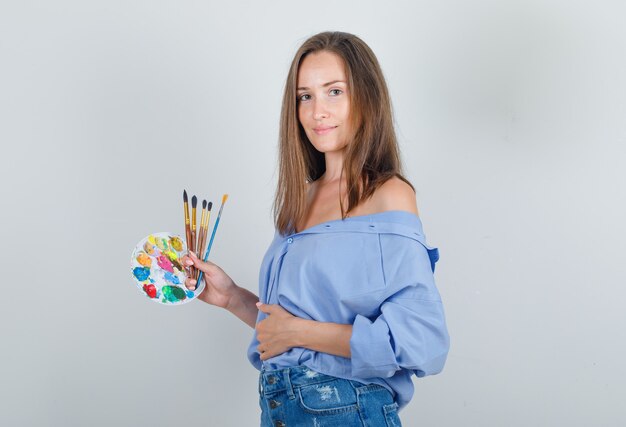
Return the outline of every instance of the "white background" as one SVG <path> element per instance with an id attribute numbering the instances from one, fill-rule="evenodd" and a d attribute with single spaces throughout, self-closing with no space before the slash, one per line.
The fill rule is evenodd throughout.
<path id="1" fill-rule="evenodd" d="M 276 179 L 278 122 L 283 85 L 295 50 L 307 37 L 323 30 L 341 30 L 359 35 L 377 55 L 389 84 L 406 173 L 418 191 L 418 203 L 428 242 L 441 250 L 435 277 L 444 302 L 451 339 L 449 359 L 442 374 L 417 380 L 414 400 L 400 414 L 405 426 L 616 426 L 626 424 L 623 396 L 626 323 L 623 311 L 625 293 L 626 141 L 626 7 L 622 1 L 439 1 L 367 2 L 60 1 L 3 1 L 0 5 L 0 151 L 2 296 L 0 301 L 0 424 L 8 426 L 258 426 L 257 373 L 244 354 L 254 331 L 229 313 L 199 302 L 173 307 L 159 306 L 139 294 L 130 276 L 130 255 L 136 243 L 152 231 L 183 232 L 181 190 L 219 202 L 222 193 L 230 193 L 211 255 L 240 285 L 257 293 L 259 264 L 273 234 L 271 206 Z"/>

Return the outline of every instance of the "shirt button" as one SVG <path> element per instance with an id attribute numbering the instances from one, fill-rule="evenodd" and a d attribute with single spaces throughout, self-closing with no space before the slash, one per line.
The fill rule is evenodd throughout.
<path id="1" fill-rule="evenodd" d="M 269 376 L 268 379 L 268 383 L 270 384 L 274 384 L 276 382 L 276 378 L 273 376 Z"/>
<path id="2" fill-rule="evenodd" d="M 293 241 L 293 237 L 292 239 L 291 237 L 287 239 L 287 241 L 288 243 L 292 243 Z"/>
<path id="3" fill-rule="evenodd" d="M 285 427 L 286 425 L 285 423 L 279 420 L 278 419 L 275 423 L 275 426 L 278 427 Z"/>

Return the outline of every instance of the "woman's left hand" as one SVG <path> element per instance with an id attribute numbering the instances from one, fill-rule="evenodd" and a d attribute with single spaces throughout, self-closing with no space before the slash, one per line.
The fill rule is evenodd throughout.
<path id="1" fill-rule="evenodd" d="M 257 323 L 256 328 L 257 334 L 257 338 L 260 344 L 257 347 L 260 353 L 261 360 L 265 360 L 288 351 L 291 347 L 296 347 L 298 342 L 297 340 L 301 331 L 302 319 L 293 315 L 277 304 L 263 304 L 258 301 L 257 306 L 260 310 L 269 316 Z"/>

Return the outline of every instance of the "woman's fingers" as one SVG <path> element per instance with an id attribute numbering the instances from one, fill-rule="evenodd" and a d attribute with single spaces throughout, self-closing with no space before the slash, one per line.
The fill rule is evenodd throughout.
<path id="1" fill-rule="evenodd" d="M 189 259 L 193 261 L 193 263 L 196 267 L 200 266 L 204 266 L 208 264 L 209 263 L 205 262 L 196 255 L 193 251 L 189 251 L 188 255 Z"/>
<path id="2" fill-rule="evenodd" d="M 204 261 L 197 257 L 195 253 L 189 250 L 189 254 L 185 256 L 187 256 L 189 261 L 182 261 L 189 263 L 184 265 L 189 266 L 193 265 L 196 268 L 206 273 L 210 270 L 214 270 L 215 264 L 209 261 Z"/>
<path id="3" fill-rule="evenodd" d="M 196 280 L 191 277 L 189 277 L 190 271 L 190 267 L 194 265 L 194 261 L 191 256 L 190 256 L 186 254 L 182 257 L 180 259 L 181 264 L 185 267 L 185 271 L 187 275 L 187 278 L 186 278 L 184 283 L 187 288 L 191 290 L 194 290 L 196 286 Z"/>
<path id="4" fill-rule="evenodd" d="M 207 264 L 198 258 L 193 252 L 189 251 L 189 253 L 180 258 L 180 261 L 185 268 L 188 269 L 192 266 L 205 272 Z"/>
<path id="5" fill-rule="evenodd" d="M 198 258 L 194 252 L 190 251 L 179 259 L 181 263 L 185 268 L 188 276 L 185 281 L 185 285 L 188 289 L 193 290 L 198 286 L 197 281 L 190 277 L 189 278 L 190 271 L 189 267 L 193 267 L 203 272 L 203 281 L 205 276 L 210 270 L 213 274 L 215 271 L 215 264 L 209 261 L 205 262 Z"/>
<path id="6" fill-rule="evenodd" d="M 193 265 L 194 263 L 190 256 L 186 255 L 185 255 L 180 258 L 180 262 L 185 269 L 188 274 L 189 272 L 189 267 Z"/>
<path id="7" fill-rule="evenodd" d="M 197 257 L 197 256 L 193 251 L 189 251 L 189 253 L 188 257 L 193 260 L 193 261 L 196 266 L 201 265 L 205 266 L 206 267 L 210 266 L 214 266 L 215 264 L 208 260 L 207 261 L 203 261 L 202 259 Z"/>
<path id="8" fill-rule="evenodd" d="M 193 290 L 195 290 L 197 282 L 196 280 L 190 277 L 187 277 L 185 280 L 185 285 L 188 289 Z"/>

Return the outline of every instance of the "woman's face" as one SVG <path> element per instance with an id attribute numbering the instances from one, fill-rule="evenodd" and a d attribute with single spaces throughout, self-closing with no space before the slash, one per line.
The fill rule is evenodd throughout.
<path id="1" fill-rule="evenodd" d="M 307 55 L 300 65 L 297 80 L 297 92 L 298 118 L 309 140 L 318 151 L 325 153 L 343 150 L 348 143 L 352 134 L 349 121 L 350 105 L 347 82 L 342 59 L 336 54 L 325 51 L 321 51 Z"/>

